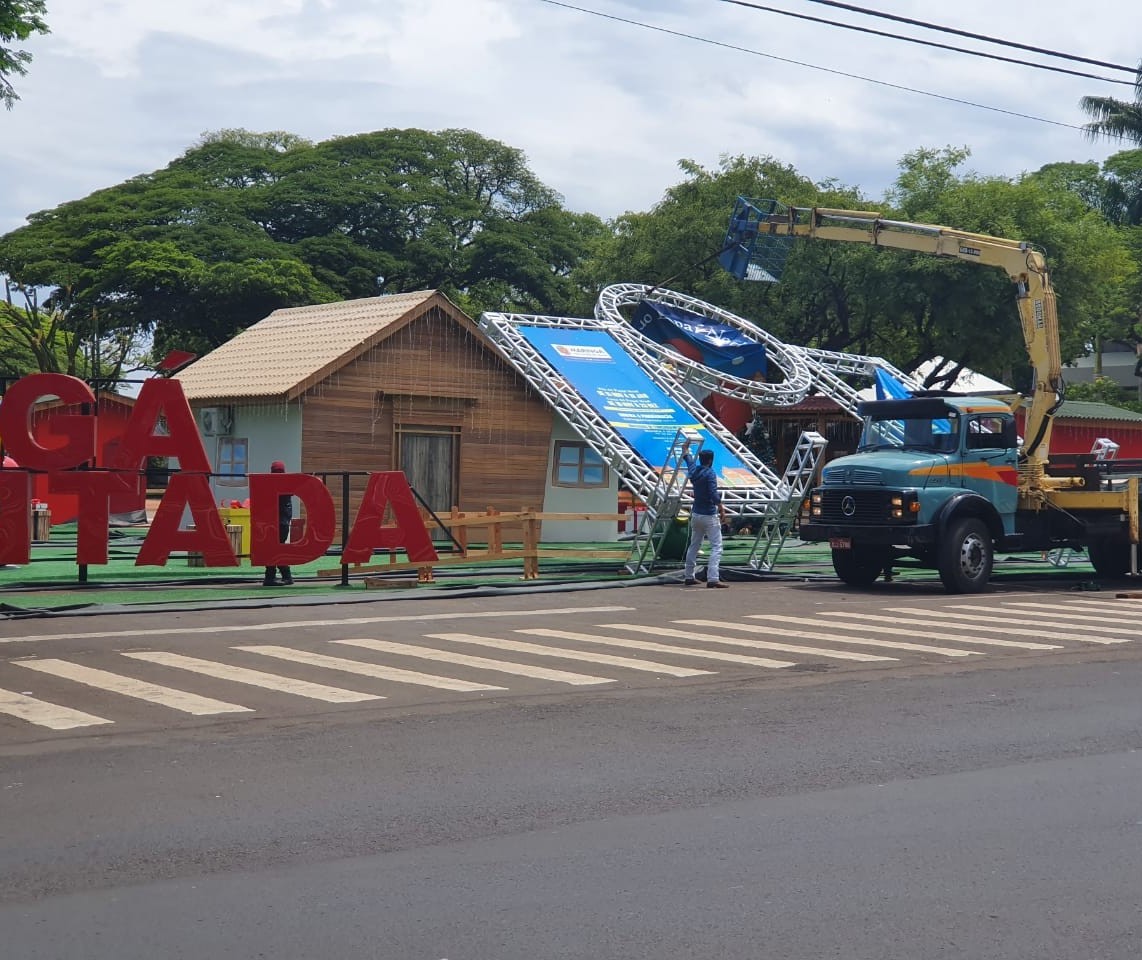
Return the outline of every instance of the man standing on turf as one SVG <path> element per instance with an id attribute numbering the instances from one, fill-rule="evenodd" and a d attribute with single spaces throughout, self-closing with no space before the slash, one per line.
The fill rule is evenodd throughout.
<path id="1" fill-rule="evenodd" d="M 690 541 L 685 557 L 685 585 L 690 586 L 697 583 L 695 576 L 697 557 L 703 541 L 708 538 L 710 542 L 710 554 L 707 566 L 707 588 L 725 588 L 729 585 L 721 581 L 719 568 L 722 551 L 722 527 L 725 522 L 725 514 L 716 474 L 713 469 L 714 451 L 704 449 L 699 452 L 697 465 L 688 453 L 684 458 L 693 492 L 693 504 L 690 521 Z"/>
<path id="2" fill-rule="evenodd" d="M 278 524 L 278 538 L 280 543 L 286 543 L 289 537 L 292 515 L 292 496 L 283 494 L 279 497 Z M 275 568 L 280 577 L 280 582 L 284 585 L 293 585 L 293 580 L 290 568 L 286 566 Z M 272 566 L 265 569 L 264 586 L 276 586 L 275 570 Z M 270 468 L 271 473 L 285 473 L 285 464 L 281 461 L 274 461 Z"/>

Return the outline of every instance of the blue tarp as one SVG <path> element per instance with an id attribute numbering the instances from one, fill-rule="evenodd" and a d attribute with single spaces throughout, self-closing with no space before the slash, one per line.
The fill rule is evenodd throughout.
<path id="1" fill-rule="evenodd" d="M 912 391 L 893 376 L 879 368 L 875 368 L 875 387 L 877 400 L 894 399 L 907 399 L 913 396 Z M 951 432 L 950 420 L 944 419 L 933 420 L 932 432 L 936 434 L 946 434 Z"/>
<path id="2" fill-rule="evenodd" d="M 733 326 L 714 322 L 705 317 L 680 308 L 648 301 L 638 304 L 632 323 L 636 330 L 655 342 L 672 347 L 682 354 L 718 371 L 749 380 L 767 372 L 767 360 L 765 346 L 749 338 Z"/>
<path id="3" fill-rule="evenodd" d="M 903 384 L 894 377 L 880 368 L 875 368 L 875 387 L 877 400 L 894 399 L 906 399 L 912 396 L 911 391 Z"/>

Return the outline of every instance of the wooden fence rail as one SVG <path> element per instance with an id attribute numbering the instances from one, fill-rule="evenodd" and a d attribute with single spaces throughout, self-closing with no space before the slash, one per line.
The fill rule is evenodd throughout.
<path id="1" fill-rule="evenodd" d="M 483 513 L 462 512 L 454 508 L 446 519 L 446 525 L 460 548 L 460 553 L 453 556 L 440 556 L 434 564 L 427 564 L 397 560 L 399 551 L 390 549 L 388 563 L 350 566 L 350 574 L 389 573 L 416 569 L 419 583 L 432 583 L 434 567 L 485 561 L 519 559 L 524 561 L 524 581 L 539 578 L 539 559 L 566 558 L 573 551 L 542 549 L 540 545 L 540 525 L 544 520 L 564 522 L 573 521 L 620 521 L 626 518 L 626 513 L 555 513 L 535 511 L 525 507 L 518 511 L 504 512 L 490 507 Z M 626 560 L 630 550 L 573 550 L 576 559 Z M 504 527 L 519 527 L 522 549 L 504 550 Z M 486 529 L 486 549 L 472 551 L 469 546 L 469 532 L 475 529 Z M 342 572 L 340 567 L 317 571 L 317 577 L 340 577 Z M 426 522 L 426 528 L 436 529 L 436 523 Z M 371 584 L 366 577 L 366 586 L 381 586 L 383 582 Z"/>

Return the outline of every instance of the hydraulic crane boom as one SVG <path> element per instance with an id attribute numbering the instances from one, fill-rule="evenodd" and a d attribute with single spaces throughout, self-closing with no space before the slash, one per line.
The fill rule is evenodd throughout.
<path id="1" fill-rule="evenodd" d="M 1016 298 L 1027 354 L 1035 372 L 1035 387 L 1026 418 L 1021 487 L 1042 487 L 1053 416 L 1063 399 L 1060 345 L 1056 302 L 1044 256 L 1030 244 L 938 226 L 886 219 L 876 212 L 785 206 L 772 201 L 751 201 L 739 197 L 720 258 L 727 270 L 742 279 L 776 279 L 787 253 L 779 249 L 783 238 L 805 238 L 864 243 L 1002 268 L 1016 286 Z"/>

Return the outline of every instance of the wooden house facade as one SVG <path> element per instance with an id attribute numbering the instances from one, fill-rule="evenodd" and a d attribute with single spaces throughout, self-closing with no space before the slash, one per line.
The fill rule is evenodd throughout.
<path id="1" fill-rule="evenodd" d="M 368 471 L 404 470 L 413 488 L 433 512 L 445 517 L 453 507 L 466 511 L 536 509 L 613 511 L 618 488 L 612 475 L 601 489 L 570 491 L 553 480 L 559 475 L 554 463 L 568 445 L 582 447 L 547 404 L 495 350 L 469 317 L 438 291 L 425 291 L 279 310 L 188 367 L 179 377 L 198 419 L 214 468 L 213 487 L 220 504 L 248 497 L 246 473 L 267 471 L 274 460 L 283 460 L 288 470 L 324 476 L 339 512 L 346 502 L 350 520 L 356 515 Z M 581 523 L 579 535 L 559 539 L 613 539 L 616 526 Z"/>

